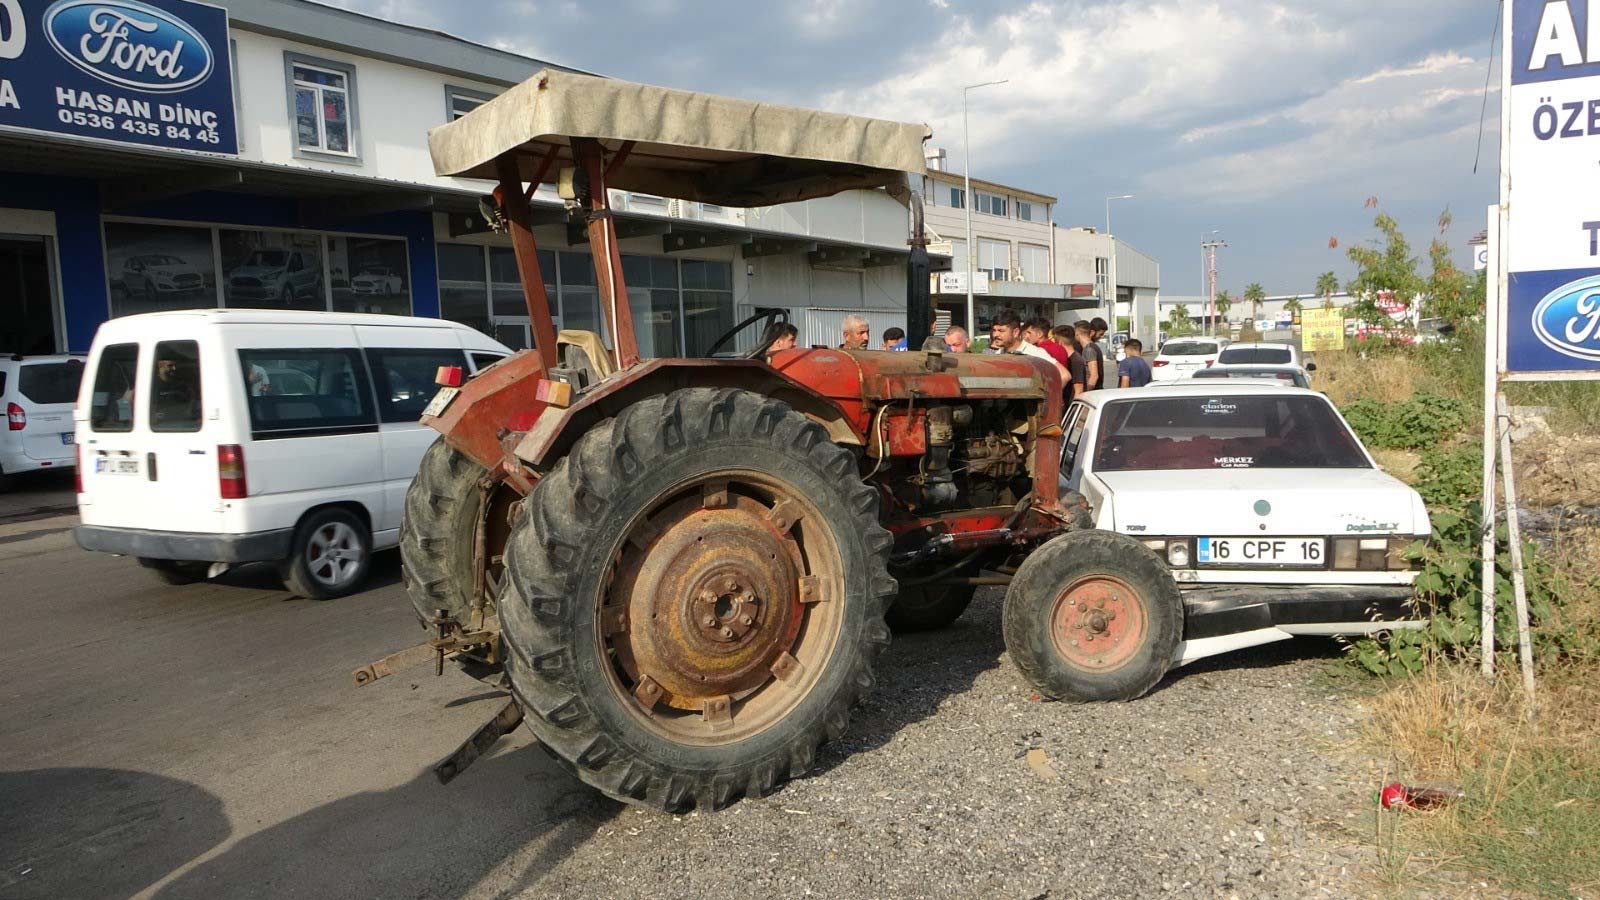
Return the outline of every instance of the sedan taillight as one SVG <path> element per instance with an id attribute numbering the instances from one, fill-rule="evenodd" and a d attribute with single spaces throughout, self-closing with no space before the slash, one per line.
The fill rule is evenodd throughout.
<path id="1" fill-rule="evenodd" d="M 1170 361 L 1161 359 L 1153 360 L 1152 367 L 1162 367 L 1168 365 Z"/>
<path id="2" fill-rule="evenodd" d="M 6 409 L 7 417 L 7 426 L 9 431 L 21 431 L 26 427 L 27 419 L 25 410 L 18 404 L 14 402 L 9 402 Z"/>

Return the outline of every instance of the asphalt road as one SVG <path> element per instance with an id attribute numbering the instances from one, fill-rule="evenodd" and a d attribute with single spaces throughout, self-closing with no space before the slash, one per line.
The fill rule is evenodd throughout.
<path id="1" fill-rule="evenodd" d="M 1188 667 L 1139 703 L 1087 706 L 1035 702 L 1003 656 L 997 591 L 988 591 L 952 630 L 896 640 L 879 666 L 879 687 L 843 740 L 823 749 L 815 776 L 721 813 L 673 817 L 611 803 L 566 775 L 520 730 L 448 787 L 438 785 L 428 769 L 499 708 L 501 696 L 449 668 L 437 679 L 428 667 L 355 689 L 352 668 L 424 639 L 400 590 L 396 554 L 380 554 L 372 590 L 327 604 L 288 597 L 269 568 L 241 569 L 213 583 L 170 588 L 128 559 L 80 551 L 70 539 L 71 516 L 20 514 L 0 521 L 0 898 L 201 897 L 578 897 L 907 896 L 1348 895 L 1370 891 L 1355 873 L 1371 865 L 1362 810 L 1378 774 L 1337 748 L 1351 741 L 1355 711 L 1349 697 L 1329 687 L 1327 643 L 1283 644 Z M 1051 771 L 1034 771 L 1024 757 L 1031 748 L 1048 753 Z"/>

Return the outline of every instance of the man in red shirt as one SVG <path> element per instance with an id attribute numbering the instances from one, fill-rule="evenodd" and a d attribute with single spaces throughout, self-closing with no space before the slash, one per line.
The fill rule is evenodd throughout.
<path id="1" fill-rule="evenodd" d="M 1044 350 L 1059 364 L 1065 367 L 1068 363 L 1070 355 L 1064 346 L 1052 339 L 1051 326 L 1048 320 L 1042 317 L 1038 317 L 1027 322 L 1024 331 L 1025 339 Z"/>

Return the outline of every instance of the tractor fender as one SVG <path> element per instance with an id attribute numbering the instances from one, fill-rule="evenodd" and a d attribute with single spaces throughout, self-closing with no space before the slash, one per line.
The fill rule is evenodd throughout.
<path id="1" fill-rule="evenodd" d="M 791 378 L 759 360 L 662 358 L 650 360 L 613 375 L 580 395 L 578 400 L 566 408 L 546 407 L 515 449 L 516 457 L 540 469 L 562 458 L 577 439 L 600 421 L 620 413 L 625 408 L 646 397 L 664 395 L 679 389 L 702 387 L 727 387 L 758 393 L 783 402 L 824 427 L 834 443 L 862 446 L 864 438 L 840 403 Z M 859 398 L 859 380 L 854 392 Z"/>

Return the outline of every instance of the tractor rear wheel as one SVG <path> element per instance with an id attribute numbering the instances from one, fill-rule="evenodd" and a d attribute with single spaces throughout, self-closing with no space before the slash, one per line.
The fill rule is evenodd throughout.
<path id="1" fill-rule="evenodd" d="M 475 587 L 474 550 L 478 523 L 484 521 L 487 588 L 498 582 L 503 567 L 493 559 L 502 552 L 508 523 L 507 507 L 515 500 L 515 492 L 501 483 L 485 484 L 486 469 L 460 453 L 440 438 L 429 447 L 407 492 L 400 536 L 404 585 L 419 619 L 426 628 L 443 608 L 458 622 L 467 622 Z M 491 614 L 493 591 L 488 591 Z"/>
<path id="2" fill-rule="evenodd" d="M 1005 645 L 1019 671 L 1040 693 L 1055 699 L 1084 702 L 1134 699 L 1151 690 L 1170 668 L 1183 630 L 1183 604 L 1177 585 L 1162 559 L 1136 539 L 1113 531 L 1073 531 L 1046 542 L 1024 560 L 1007 590 L 1002 619 Z"/>
<path id="3" fill-rule="evenodd" d="M 818 745 L 845 732 L 850 708 L 873 687 L 872 661 L 890 639 L 883 613 L 897 586 L 886 567 L 891 538 L 877 521 L 878 497 L 859 477 L 857 459 L 817 425 L 778 400 L 732 389 L 687 389 L 637 402 L 587 432 L 531 493 L 507 543 L 507 578 L 500 607 L 510 683 L 535 735 L 580 778 L 618 800 L 665 809 L 720 808 L 743 796 L 761 796 L 810 768 Z"/>

